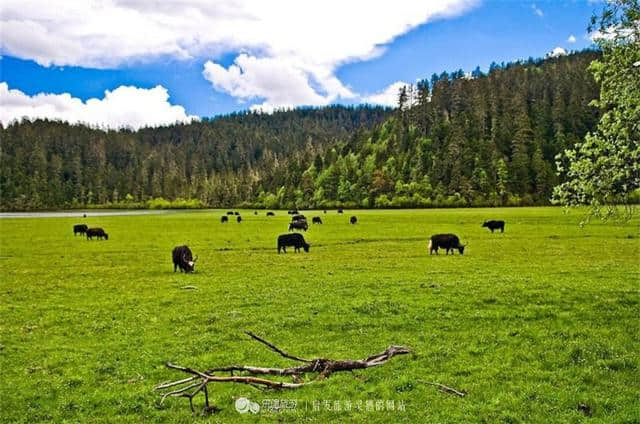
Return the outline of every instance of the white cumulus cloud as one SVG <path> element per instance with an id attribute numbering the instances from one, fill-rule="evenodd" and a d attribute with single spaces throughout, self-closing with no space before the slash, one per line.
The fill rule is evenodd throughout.
<path id="1" fill-rule="evenodd" d="M 393 2 L 358 0 L 349 1 L 339 0 L 309 1 L 297 0 L 168 0 L 158 1 L 136 0 L 3 0 L 0 21 L 2 28 L 1 53 L 32 60 L 44 65 L 72 65 L 100 68 L 117 67 L 131 62 L 168 56 L 180 58 L 209 58 L 202 72 L 215 88 L 242 99 L 262 99 L 262 108 L 307 104 L 322 105 L 339 98 L 352 98 L 356 95 L 334 75 L 337 68 L 346 63 L 371 59 L 383 53 L 386 45 L 402 34 L 434 19 L 458 15 L 478 4 L 480 0 L 397 0 Z M 217 59 L 223 54 L 242 52 L 231 66 L 223 67 Z"/>
<path id="2" fill-rule="evenodd" d="M 262 104 L 252 106 L 252 108 L 269 112 L 276 108 L 286 108 L 298 105 L 326 105 L 340 96 L 344 98 L 351 98 L 355 95 L 336 79 L 330 76 L 325 80 L 316 81 L 327 94 L 323 95 L 310 85 L 314 75 L 303 68 L 291 63 L 273 58 L 259 58 L 245 54 L 241 54 L 228 69 L 211 61 L 205 62 L 203 74 L 206 79 L 210 81 L 215 89 L 229 94 L 241 100 L 264 99 Z"/>
<path id="3" fill-rule="evenodd" d="M 567 52 L 564 48 L 560 47 L 555 47 L 551 52 L 547 53 L 546 57 L 556 57 L 563 56 L 567 54 Z"/>
<path id="4" fill-rule="evenodd" d="M 383 105 L 385 106 L 396 107 L 398 103 L 400 89 L 409 85 L 408 83 L 401 81 L 396 81 L 388 86 L 383 90 L 379 92 L 363 97 L 363 101 L 366 103 Z"/>
<path id="5" fill-rule="evenodd" d="M 66 93 L 62 94 L 50 94 L 42 93 L 30 96 L 16 89 L 10 89 L 6 82 L 0 82 L 0 122 L 5 126 L 15 120 L 43 118 L 64 121 L 72 123 L 81 123 L 112 128 L 130 127 L 136 129 L 147 126 L 158 126 L 170 124 L 177 122 L 189 122 L 198 117 L 186 115 L 184 107 L 170 104 L 168 91 L 162 85 L 149 89 L 126 86 L 121 86 L 112 91 L 106 90 L 103 99 L 91 98 L 85 102 Z"/>
<path id="6" fill-rule="evenodd" d="M 575 36 L 572 34 L 568 37 L 567 42 L 571 43 L 575 43 L 577 41 Z"/>

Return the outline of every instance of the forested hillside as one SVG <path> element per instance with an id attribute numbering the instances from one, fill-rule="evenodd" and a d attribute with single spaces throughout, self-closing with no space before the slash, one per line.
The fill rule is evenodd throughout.
<path id="1" fill-rule="evenodd" d="M 263 179 L 277 185 L 285 180 L 277 175 L 286 172 L 286 164 L 303 162 L 305 157 L 324 151 L 360 128 L 372 128 L 390 116 L 390 109 L 370 106 L 356 107 L 333 106 L 320 109 L 299 109 L 271 114 L 243 113 L 188 124 L 142 129 L 136 132 L 93 129 L 84 126 L 44 120 L 14 124 L 0 131 L 2 143 L 0 178 L 0 205 L 4 210 L 31 209 L 142 202 L 150 198 L 179 199 L 195 199 L 189 205 L 232 205 L 255 197 L 257 184 Z"/>
<path id="2" fill-rule="evenodd" d="M 436 75 L 399 94 L 399 107 L 392 111 L 383 108 L 334 106 L 318 109 L 299 109 L 268 114 L 244 113 L 189 124 L 150 129 L 109 131 L 50 121 L 19 122 L 1 130 L 0 208 L 7 210 L 117 204 L 144 205 L 163 204 L 149 199 L 193 199 L 189 204 L 213 207 L 239 205 L 258 207 L 383 207 L 547 204 L 553 186 L 558 183 L 554 168 L 554 156 L 584 137 L 598 123 L 599 111 L 588 104 L 598 96 L 598 88 L 587 66 L 599 53 L 588 51 L 567 56 L 492 66 L 487 75 L 477 70 L 469 76 L 460 71 Z"/>
<path id="3" fill-rule="evenodd" d="M 298 204 L 376 207 L 513 205 L 548 204 L 553 186 L 558 183 L 555 171 L 555 155 L 577 142 L 596 127 L 600 112 L 588 104 L 599 95 L 597 86 L 587 67 L 598 56 L 598 52 L 588 51 L 570 56 L 492 66 L 487 76 L 477 70 L 467 77 L 462 71 L 434 76 L 399 94 L 399 107 L 392 118 L 371 132 L 360 132 L 314 161 L 295 183 L 293 198 Z M 285 203 L 292 198 L 287 187 Z"/>

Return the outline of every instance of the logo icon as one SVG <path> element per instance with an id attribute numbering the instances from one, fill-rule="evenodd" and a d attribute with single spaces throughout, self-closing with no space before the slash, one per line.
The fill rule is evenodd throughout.
<path id="1" fill-rule="evenodd" d="M 244 397 L 239 397 L 235 402 L 235 408 L 240 414 L 244 414 L 249 412 L 255 414 L 259 412 L 260 408 L 259 403 L 253 402 L 248 399 Z"/>

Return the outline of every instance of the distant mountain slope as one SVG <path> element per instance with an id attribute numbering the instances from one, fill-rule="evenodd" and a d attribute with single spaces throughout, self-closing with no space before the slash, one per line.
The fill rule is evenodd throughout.
<path id="1" fill-rule="evenodd" d="M 476 70 L 472 75 L 466 75 L 461 71 L 436 75 L 401 94 L 399 108 L 390 119 L 370 132 L 356 134 L 351 140 L 340 143 L 305 171 L 298 186 L 284 190 L 288 195 L 279 203 L 318 206 L 338 205 L 372 207 L 516 205 L 547 204 L 553 186 L 557 184 L 554 156 L 584 137 L 587 132 L 594 130 L 599 119 L 599 111 L 588 104 L 599 96 L 598 87 L 587 67 L 600 54 L 591 50 L 560 57 L 492 66 L 487 76 Z"/>
<path id="2" fill-rule="evenodd" d="M 135 131 L 105 131 L 50 121 L 25 122 L 0 130 L 1 145 L 0 168 L 0 208 L 5 209 L 31 209 L 145 201 L 150 198 L 197 199 L 195 203 L 208 206 L 302 207 L 381 207 L 545 204 L 556 181 L 554 156 L 595 128 L 600 113 L 588 103 L 598 96 L 598 88 L 587 67 L 600 53 L 587 51 L 566 56 L 493 66 L 487 76 L 478 71 L 466 76 L 462 71 L 432 76 L 400 96 L 400 107 L 394 111 L 375 107 L 331 107 L 280 112 L 272 114 L 237 114 L 196 123 Z"/>
<path id="3" fill-rule="evenodd" d="M 272 114 L 240 113 L 189 124 L 143 129 L 136 132 L 92 129 L 84 126 L 44 120 L 15 124 L 0 130 L 1 148 L 0 165 L 0 206 L 4 209 L 36 209 L 123 201 L 128 193 L 130 199 L 141 200 L 151 197 L 178 198 L 200 198 L 206 203 L 237 203 L 251 195 L 251 185 L 257 180 L 271 173 L 283 163 L 301 159 L 349 137 L 359 128 L 371 128 L 390 116 L 390 108 L 364 106 L 359 107 L 330 106 L 277 112 Z"/>

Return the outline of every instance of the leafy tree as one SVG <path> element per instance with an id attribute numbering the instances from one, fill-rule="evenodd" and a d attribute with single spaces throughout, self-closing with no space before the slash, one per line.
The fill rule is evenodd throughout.
<path id="1" fill-rule="evenodd" d="M 596 29 L 599 35 L 597 41 L 603 53 L 601 59 L 593 62 L 589 68 L 600 86 L 600 99 L 591 103 L 604 111 L 595 132 L 587 134 L 583 141 L 558 156 L 557 166 L 560 173 L 566 175 L 566 181 L 555 188 L 553 196 L 555 202 L 569 206 L 590 205 L 589 215 L 604 219 L 619 215 L 619 209 L 616 205 L 622 204 L 628 218 L 633 210 L 629 204 L 633 193 L 640 188 L 640 5 L 638 0 L 612 0 L 607 3 L 601 16 L 593 16 L 590 30 Z"/>
<path id="2" fill-rule="evenodd" d="M 496 170 L 496 190 L 498 195 L 503 199 L 504 199 L 507 193 L 508 170 L 504 160 L 500 158 L 497 163 Z"/>

